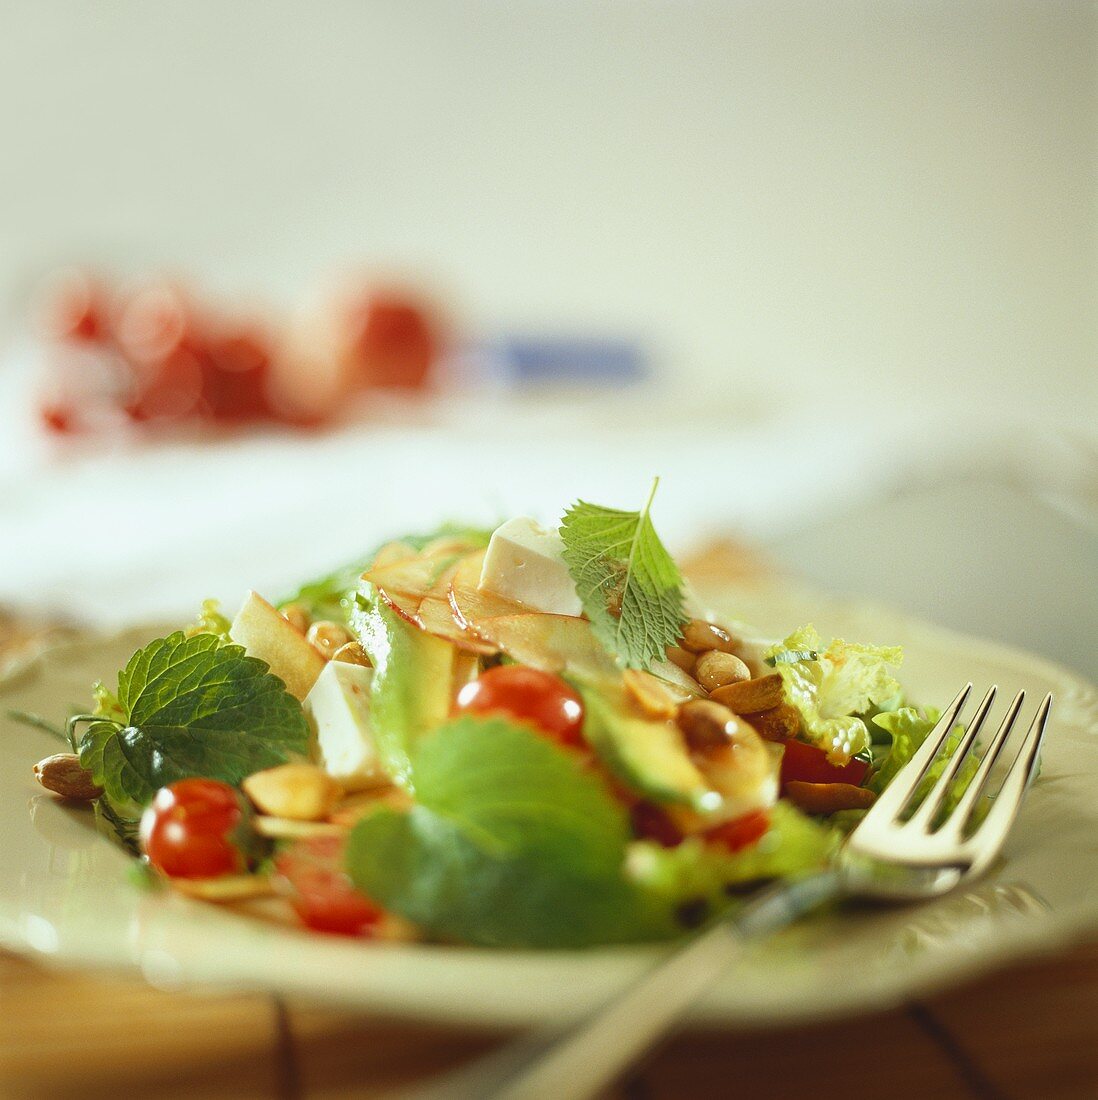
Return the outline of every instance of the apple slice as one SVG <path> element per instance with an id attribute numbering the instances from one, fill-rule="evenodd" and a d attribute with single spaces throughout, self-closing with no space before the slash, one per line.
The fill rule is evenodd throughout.
<path id="1" fill-rule="evenodd" d="M 326 665 L 325 659 L 272 605 L 253 591 L 248 594 L 229 631 L 232 640 L 243 647 L 248 655 L 259 658 L 268 664 L 271 672 L 282 680 L 290 693 L 300 700 L 304 699 Z"/>
<path id="2" fill-rule="evenodd" d="M 449 641 L 461 650 L 474 655 L 490 655 L 499 651 L 499 647 L 490 642 L 478 638 L 475 634 L 459 625 L 447 600 L 427 596 L 420 605 L 417 614 L 417 624 L 426 632 Z"/>

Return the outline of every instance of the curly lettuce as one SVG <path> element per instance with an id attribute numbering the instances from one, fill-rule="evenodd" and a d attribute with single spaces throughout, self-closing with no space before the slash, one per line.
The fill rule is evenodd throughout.
<path id="1" fill-rule="evenodd" d="M 768 650 L 764 656 L 781 676 L 786 697 L 800 712 L 805 737 L 826 751 L 832 763 L 841 764 L 870 747 L 871 735 L 864 716 L 875 709 L 887 709 L 902 697 L 902 688 L 890 670 L 901 664 L 903 656 L 901 647 L 864 645 L 833 638 L 825 647 L 814 626 L 808 624 Z"/>

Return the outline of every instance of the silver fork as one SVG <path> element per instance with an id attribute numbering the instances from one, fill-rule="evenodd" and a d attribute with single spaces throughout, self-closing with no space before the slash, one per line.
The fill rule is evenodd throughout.
<path id="1" fill-rule="evenodd" d="M 775 932 L 828 901 L 844 896 L 903 902 L 941 895 L 985 871 L 998 855 L 1016 817 L 1035 769 L 1052 702 L 1051 694 L 1042 701 L 984 819 L 973 827 L 972 814 L 1013 730 L 1025 693 L 1015 696 L 955 809 L 941 822 L 941 809 L 963 762 L 972 750 L 997 693 L 994 686 L 987 692 L 939 778 L 911 814 L 905 814 L 964 707 L 973 685 L 961 690 L 907 765 L 898 773 L 847 840 L 830 870 L 773 888 L 695 936 L 590 1015 L 563 1031 L 535 1033 L 460 1071 L 404 1096 L 420 1100 L 494 1097 L 498 1100 L 582 1100 L 598 1093 L 646 1052 L 723 973 L 742 951 L 747 940 Z"/>

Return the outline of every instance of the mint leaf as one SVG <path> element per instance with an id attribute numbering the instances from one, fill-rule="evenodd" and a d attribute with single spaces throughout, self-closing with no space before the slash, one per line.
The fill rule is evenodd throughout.
<path id="1" fill-rule="evenodd" d="M 431 936 L 485 945 L 557 947 L 628 941 L 669 934 L 668 923 L 623 873 L 628 828 L 625 814 L 596 777 L 585 771 L 578 761 L 531 730 L 500 719 L 461 718 L 442 727 L 422 742 L 416 760 L 416 804 L 408 813 L 381 809 L 357 824 L 348 843 L 348 869 L 356 885 L 382 905 L 416 923 Z"/>
<path id="2" fill-rule="evenodd" d="M 117 698 L 122 718 L 93 721 L 80 742 L 81 764 L 90 771 L 115 806 L 129 810 L 146 804 L 160 787 L 183 778 L 201 776 L 236 784 L 254 771 L 286 762 L 291 754 L 306 752 L 308 730 L 301 707 L 263 661 L 246 656 L 241 646 L 223 644 L 215 634 L 201 633 L 189 638 L 179 631 L 136 652 L 119 676 Z"/>
<path id="3" fill-rule="evenodd" d="M 560 532 L 564 545 L 563 556 L 584 609 L 600 642 L 627 667 L 649 669 L 654 662 L 665 660 L 667 647 L 678 642 L 685 620 L 682 575 L 655 532 L 650 517 L 651 502 L 658 484 L 657 478 L 647 502 L 640 512 L 619 511 L 580 501 L 571 507 L 563 516 Z"/>

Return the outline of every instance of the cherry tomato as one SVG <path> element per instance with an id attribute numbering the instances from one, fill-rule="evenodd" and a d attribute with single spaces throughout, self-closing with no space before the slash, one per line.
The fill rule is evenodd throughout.
<path id="1" fill-rule="evenodd" d="M 418 304 L 394 295 L 377 295 L 368 300 L 356 303 L 349 312 L 347 323 L 353 355 L 364 382 L 373 386 L 421 389 L 426 385 L 437 354 L 437 342 L 429 316 Z"/>
<path id="2" fill-rule="evenodd" d="M 362 893 L 355 889 L 343 868 L 344 842 L 342 838 L 324 836 L 300 840 L 276 856 L 275 865 L 287 890 L 291 904 L 304 924 L 316 930 L 345 935 L 361 935 L 380 921 L 383 912 Z"/>
<path id="3" fill-rule="evenodd" d="M 705 835 L 708 840 L 721 844 L 732 852 L 737 852 L 759 841 L 770 828 L 770 816 L 767 810 L 758 810 L 712 828 Z"/>
<path id="4" fill-rule="evenodd" d="M 582 701 L 569 685 L 556 675 L 522 665 L 503 665 L 486 671 L 477 679 L 464 686 L 458 694 L 455 708 L 462 713 L 481 714 L 500 713 L 534 725 L 562 744 L 576 746 L 583 745 L 582 732 L 584 709 Z"/>
<path id="5" fill-rule="evenodd" d="M 830 763 L 825 752 L 816 746 L 796 740 L 787 740 L 785 744 L 780 775 L 782 787 L 792 781 L 815 783 L 845 783 L 860 786 L 868 770 L 868 763 L 852 758 L 846 765 L 838 766 Z"/>
<path id="6" fill-rule="evenodd" d="M 206 878 L 239 872 L 245 869 L 245 859 L 230 837 L 241 822 L 244 812 L 236 791 L 225 783 L 207 779 L 186 779 L 160 789 L 143 815 L 140 826 L 141 845 L 153 867 L 165 875 L 183 878 Z"/>

